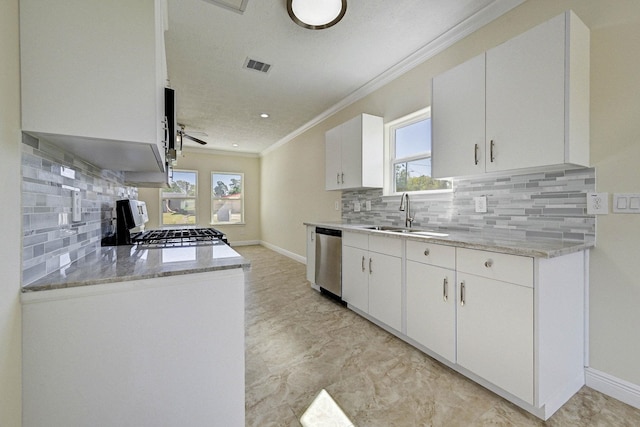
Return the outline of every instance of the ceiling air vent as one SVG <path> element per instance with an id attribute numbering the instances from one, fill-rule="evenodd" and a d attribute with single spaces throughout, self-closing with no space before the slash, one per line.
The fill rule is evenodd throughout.
<path id="1" fill-rule="evenodd" d="M 268 64 L 254 59 L 248 58 L 247 57 L 244 64 L 244 68 L 264 73 L 268 73 L 271 67 L 271 64 Z"/>

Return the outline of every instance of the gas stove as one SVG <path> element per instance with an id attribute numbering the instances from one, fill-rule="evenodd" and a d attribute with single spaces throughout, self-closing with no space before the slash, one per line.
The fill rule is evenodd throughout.
<path id="1" fill-rule="evenodd" d="M 150 248 L 187 247 L 194 246 L 217 245 L 228 244 L 225 234 L 214 228 L 186 228 L 182 229 L 170 229 L 150 230 L 131 235 L 131 242 L 139 247 Z"/>

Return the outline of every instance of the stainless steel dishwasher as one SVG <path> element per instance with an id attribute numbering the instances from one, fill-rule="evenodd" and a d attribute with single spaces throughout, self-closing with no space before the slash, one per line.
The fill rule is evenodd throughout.
<path id="1" fill-rule="evenodd" d="M 316 242 L 315 283 L 323 292 L 327 292 L 341 299 L 342 292 L 341 271 L 342 252 L 341 239 L 341 230 L 328 229 L 320 227 L 316 227 Z"/>

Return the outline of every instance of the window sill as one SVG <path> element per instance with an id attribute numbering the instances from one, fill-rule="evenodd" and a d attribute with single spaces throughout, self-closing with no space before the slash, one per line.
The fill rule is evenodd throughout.
<path id="1" fill-rule="evenodd" d="M 247 224 L 244 222 L 238 222 L 236 223 L 209 223 L 210 226 L 236 226 L 238 225 L 243 226 Z"/>
<path id="2" fill-rule="evenodd" d="M 411 200 L 421 200 L 444 201 L 449 201 L 453 200 L 453 190 L 440 190 L 442 191 L 426 192 L 407 192 Z M 404 193 L 395 193 L 391 194 L 383 194 L 382 197 L 383 200 L 400 199 Z"/>

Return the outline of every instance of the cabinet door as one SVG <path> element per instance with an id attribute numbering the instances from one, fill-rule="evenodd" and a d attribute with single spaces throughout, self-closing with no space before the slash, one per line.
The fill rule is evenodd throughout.
<path id="1" fill-rule="evenodd" d="M 362 177 L 363 173 L 362 156 L 362 116 L 360 115 L 340 125 L 342 136 L 341 155 L 342 159 L 341 182 L 341 188 L 345 189 L 352 188 L 358 188 L 362 187 Z"/>
<path id="2" fill-rule="evenodd" d="M 407 261 L 406 272 L 406 296 L 407 336 L 455 364 L 455 348 L 456 326 L 455 309 L 456 297 L 455 272 L 450 270 L 412 261 Z"/>
<path id="3" fill-rule="evenodd" d="M 343 246 L 342 251 L 342 299 L 350 305 L 366 313 L 369 311 L 369 287 L 368 283 L 369 275 L 368 264 L 369 260 L 367 251 L 349 246 Z"/>
<path id="4" fill-rule="evenodd" d="M 527 402 L 533 405 L 533 376 L 534 372 L 533 359 L 533 288 L 526 287 L 458 272 L 457 276 L 458 290 L 457 325 L 457 363 L 481 377 Z"/>
<path id="5" fill-rule="evenodd" d="M 488 145 L 486 154 L 487 172 L 565 163 L 565 15 L 560 15 L 487 52 L 486 57 L 486 140 Z M 493 158 L 491 154 L 491 144 L 493 140 Z"/>
<path id="6" fill-rule="evenodd" d="M 476 174 L 485 172 L 485 55 L 482 54 L 434 78 L 432 84 L 432 169 L 434 178 L 443 178 Z"/>
<path id="7" fill-rule="evenodd" d="M 402 301 L 401 278 L 402 274 L 401 267 L 401 258 L 370 252 L 368 268 L 369 268 L 369 314 L 373 317 L 387 325 L 399 331 L 402 329 Z"/>
<path id="8" fill-rule="evenodd" d="M 340 126 L 327 131 L 325 135 L 325 190 L 336 190 L 341 188 L 341 172 L 342 168 L 341 163 L 341 143 L 342 139 Z"/>
<path id="9" fill-rule="evenodd" d="M 310 283 L 315 284 L 315 247 L 316 243 L 315 241 L 316 235 L 314 226 L 307 226 L 307 234 L 306 257 L 306 278 Z"/>

